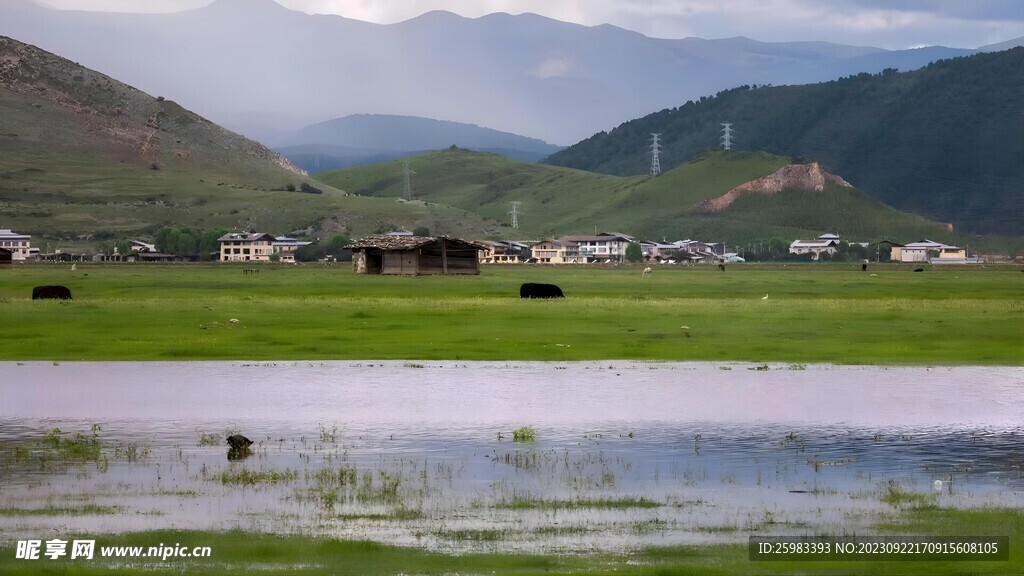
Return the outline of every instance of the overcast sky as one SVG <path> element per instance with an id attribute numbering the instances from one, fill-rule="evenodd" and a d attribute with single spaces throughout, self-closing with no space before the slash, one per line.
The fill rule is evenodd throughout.
<path id="1" fill-rule="evenodd" d="M 448 10 L 467 17 L 476 17 L 495 12 L 521 13 L 532 12 L 560 20 L 589 25 L 608 23 L 655 37 L 670 38 L 696 37 L 713 38 L 745 36 L 764 41 L 824 40 L 845 44 L 898 49 L 930 45 L 973 48 L 1024 36 L 1024 0 L 275 0 L 284 6 L 310 13 L 327 13 L 380 23 L 391 23 L 408 19 L 432 10 Z M 196 8 L 208 4 L 212 0 L 37 0 L 56 8 L 105 11 L 168 12 Z"/>

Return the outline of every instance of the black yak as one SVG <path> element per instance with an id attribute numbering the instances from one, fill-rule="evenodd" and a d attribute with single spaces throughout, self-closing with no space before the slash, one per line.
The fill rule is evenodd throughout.
<path id="1" fill-rule="evenodd" d="M 552 298 L 563 298 L 564 294 L 558 286 L 553 284 L 529 283 L 523 283 L 520 289 L 520 297 L 525 299 L 528 298 L 541 298 L 545 299 Z"/>
<path id="2" fill-rule="evenodd" d="M 33 288 L 32 295 L 32 300 L 41 299 L 54 299 L 71 300 L 72 298 L 71 292 L 66 286 L 38 286 Z"/>
<path id="3" fill-rule="evenodd" d="M 237 434 L 227 437 L 227 443 L 232 450 L 242 450 L 247 448 L 253 444 L 253 442 L 243 435 Z"/>

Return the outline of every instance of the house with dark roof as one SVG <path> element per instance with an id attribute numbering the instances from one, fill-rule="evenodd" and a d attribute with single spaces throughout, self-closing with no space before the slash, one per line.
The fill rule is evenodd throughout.
<path id="1" fill-rule="evenodd" d="M 347 246 L 353 253 L 353 271 L 358 274 L 413 275 L 479 275 L 479 252 L 487 248 L 475 242 L 444 236 L 436 237 L 376 235 L 366 237 Z"/>

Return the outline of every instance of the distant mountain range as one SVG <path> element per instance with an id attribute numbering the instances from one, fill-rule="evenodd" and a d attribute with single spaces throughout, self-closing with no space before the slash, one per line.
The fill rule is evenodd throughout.
<path id="1" fill-rule="evenodd" d="M 550 164 L 619 175 L 648 173 L 651 133 L 661 133 L 661 166 L 666 169 L 683 164 L 700 152 L 719 146 L 723 122 L 731 122 L 736 150 L 763 151 L 818 160 L 878 201 L 980 234 L 1024 234 L 1024 211 L 1021 207 L 1021 195 L 1024 190 L 1024 107 L 1020 106 L 1024 87 L 1024 47 L 934 63 L 921 70 L 905 73 L 889 70 L 878 75 L 862 74 L 827 83 L 784 87 L 741 87 L 629 121 L 606 133 L 601 132 L 550 157 Z"/>
<path id="2" fill-rule="evenodd" d="M 470 20 L 447 12 L 431 12 L 404 22 L 384 26 L 335 16 L 309 15 L 287 9 L 271 0 L 218 0 L 203 8 L 171 14 L 100 13 L 51 10 L 30 0 L 5 0 L 0 3 L 0 32 L 69 58 L 154 94 L 166 96 L 232 129 L 265 142 L 273 142 L 303 126 L 353 114 L 393 114 L 452 120 L 568 144 L 629 119 L 743 84 L 802 84 L 823 81 L 861 72 L 876 73 L 886 68 L 913 69 L 937 59 L 970 54 L 976 51 L 938 47 L 899 51 L 816 42 L 765 43 L 745 38 L 660 40 L 608 25 L 588 27 L 537 16 L 496 14 Z M 1021 43 L 1015 40 L 996 46 L 1003 49 Z"/>
<path id="3" fill-rule="evenodd" d="M 358 165 L 370 164 L 453 146 L 480 151 L 497 153 L 513 159 L 529 162 L 540 161 L 562 148 L 539 140 L 468 124 L 414 117 L 386 115 L 353 115 L 312 125 L 273 141 L 275 148 L 297 165 L 311 173 Z"/>

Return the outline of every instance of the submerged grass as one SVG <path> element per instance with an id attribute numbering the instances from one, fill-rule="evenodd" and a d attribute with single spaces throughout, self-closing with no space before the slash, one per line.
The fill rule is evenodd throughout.
<path id="1" fill-rule="evenodd" d="M 529 510 L 588 509 L 621 509 L 644 508 L 657 508 L 666 505 L 642 496 L 626 496 L 614 498 L 580 498 L 569 500 L 557 500 L 538 498 L 518 497 L 501 501 L 493 505 L 494 508 L 517 510 Z"/>
<path id="2" fill-rule="evenodd" d="M 118 266 L 80 265 L 74 273 L 66 266 L 40 264 L 6 269 L 0 295 L 6 329 L 0 339 L 0 360 L 397 359 L 418 367 L 422 360 L 549 360 L 638 359 L 782 362 L 794 369 L 809 362 L 885 364 L 1024 364 L 1024 336 L 1018 327 L 1024 316 L 1024 276 L 1015 268 L 955 268 L 913 274 L 901 266 L 873 266 L 874 278 L 849 265 L 735 266 L 724 273 L 699 267 L 666 268 L 641 282 L 639 269 L 523 266 L 485 269 L 478 277 L 377 277 L 354 275 L 347 267 L 267 266 L 258 280 L 244 277 L 236 266 Z M 562 301 L 524 301 L 518 298 L 518 284 L 530 281 L 557 283 L 568 293 Z M 76 300 L 61 303 L 29 300 L 32 286 L 47 284 L 69 285 Z M 273 345 L 252 347 L 253 340 Z"/>
<path id="3" fill-rule="evenodd" d="M 109 546 L 156 546 L 161 543 L 177 543 L 184 547 L 209 546 L 213 552 L 210 558 L 136 559 L 131 565 L 131 573 L 171 569 L 177 574 L 313 574 L 375 575 L 411 573 L 420 574 L 576 574 L 665 575 L 678 574 L 725 575 L 808 574 L 865 576 L 879 574 L 897 574 L 910 576 L 982 574 L 1019 575 L 1024 564 L 1024 511 L 1010 509 L 956 510 L 952 509 L 904 510 L 875 527 L 879 534 L 910 535 L 1007 535 L 1010 540 L 1010 561 L 977 562 L 949 561 L 791 561 L 751 562 L 746 544 L 650 547 L 638 550 L 587 554 L 536 554 L 468 553 L 452 555 L 362 541 L 342 541 L 324 537 L 269 535 L 249 532 L 157 531 L 110 535 L 65 535 L 69 538 L 83 537 L 96 540 L 97 551 Z M 15 559 L 12 543 L 0 545 L 0 574 L 63 574 L 102 575 L 127 573 L 123 559 L 97 558 L 87 562 L 69 559 L 28 561 Z M 438 530 L 435 535 L 444 539 L 468 542 L 494 543 L 514 534 L 507 530 L 475 530 L 450 528 Z M 569 525 L 546 530 L 548 536 L 584 534 L 585 528 Z"/>
<path id="4" fill-rule="evenodd" d="M 92 504 L 86 504 L 81 506 L 71 507 L 50 505 L 42 508 L 0 508 L 0 517 L 41 516 L 71 516 L 94 515 L 110 515 L 122 513 L 123 509 L 116 506 L 107 506 Z"/>
<path id="5" fill-rule="evenodd" d="M 297 481 L 300 477 L 299 471 L 288 468 L 281 470 L 274 469 L 268 470 L 251 470 L 244 467 L 232 468 L 223 469 L 216 477 L 222 484 L 231 485 L 253 486 L 260 484 L 276 485 L 281 484 L 288 484 Z"/>

